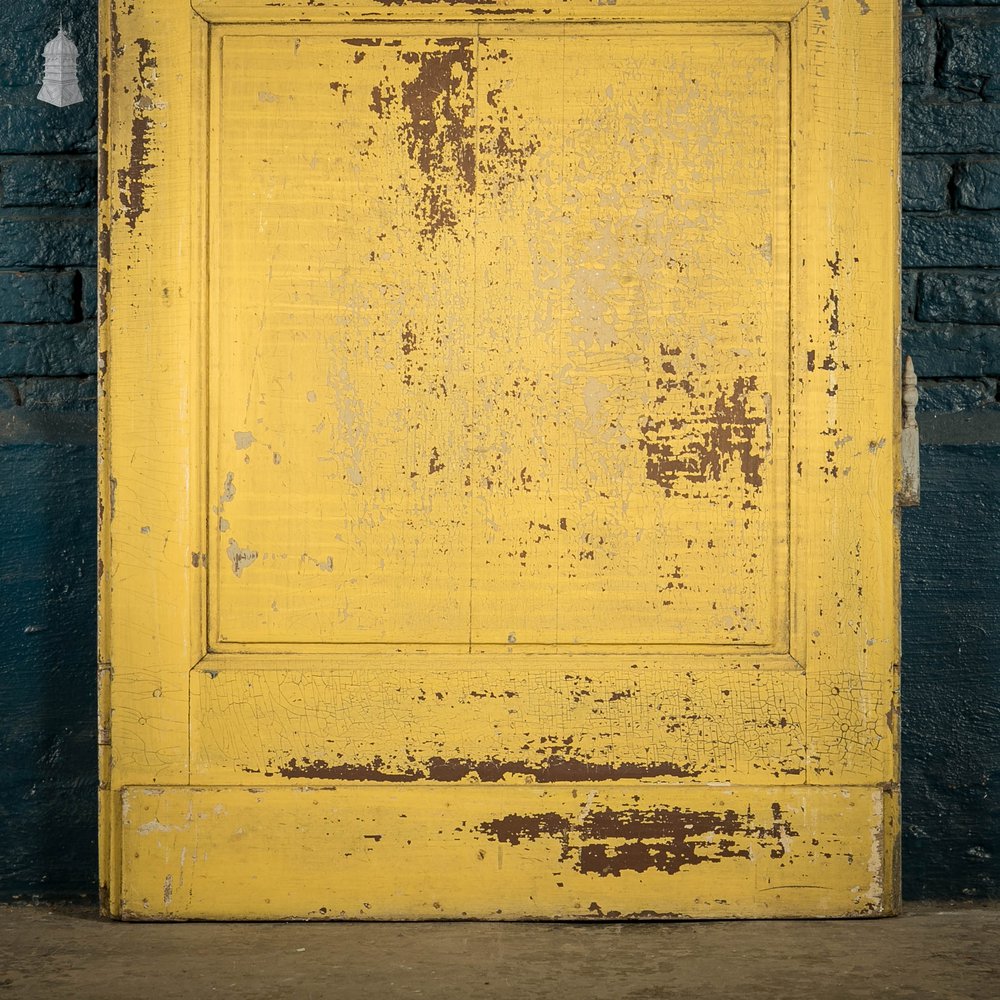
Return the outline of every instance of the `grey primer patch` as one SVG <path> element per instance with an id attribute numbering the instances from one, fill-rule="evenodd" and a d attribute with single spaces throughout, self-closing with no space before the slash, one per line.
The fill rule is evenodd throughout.
<path id="1" fill-rule="evenodd" d="M 233 567 L 233 571 L 236 576 L 240 577 L 244 569 L 258 559 L 258 554 L 255 550 L 244 549 L 239 546 L 235 539 L 230 538 L 227 548 L 227 555 L 231 562 Z"/>

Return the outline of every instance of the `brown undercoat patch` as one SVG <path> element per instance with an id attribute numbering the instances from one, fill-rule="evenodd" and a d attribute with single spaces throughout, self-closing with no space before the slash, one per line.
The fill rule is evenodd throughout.
<path id="1" fill-rule="evenodd" d="M 321 759 L 294 758 L 276 768 L 265 768 L 265 775 L 320 780 L 361 780 L 381 782 L 411 782 L 423 780 L 457 782 L 474 778 L 487 783 L 498 782 L 517 775 L 529 776 L 539 783 L 596 781 L 672 777 L 696 777 L 700 772 L 696 767 L 668 762 L 639 763 L 635 762 L 593 763 L 554 752 L 538 762 L 508 761 L 492 758 L 476 760 L 435 756 L 404 769 L 387 768 L 384 760 L 376 756 L 370 763 L 360 762 L 331 763 Z"/>
<path id="2" fill-rule="evenodd" d="M 494 840 L 514 846 L 547 837 L 561 842 L 560 860 L 574 860 L 573 868 L 582 874 L 619 877 L 623 872 L 642 872 L 652 869 L 669 874 L 703 863 L 717 863 L 730 858 L 750 859 L 752 849 L 769 850 L 775 859 L 785 856 L 785 839 L 798 836 L 783 817 L 778 803 L 772 804 L 771 824 L 759 822 L 751 812 L 686 810 L 678 807 L 613 809 L 597 808 L 578 816 L 550 812 L 535 814 L 509 814 L 479 825 L 476 829 Z"/>
<path id="3" fill-rule="evenodd" d="M 97 274 L 98 319 L 102 324 L 107 317 L 107 304 L 111 288 L 111 231 L 108 223 L 102 223 L 99 230 L 98 235 L 99 264 Z"/>
<path id="4" fill-rule="evenodd" d="M 138 49 L 138 69 L 137 84 L 133 101 L 133 114 L 128 151 L 127 166 L 118 170 L 119 196 L 123 215 L 132 231 L 145 210 L 146 173 L 152 168 L 149 158 L 150 137 L 152 122 L 147 113 L 152 102 L 147 92 L 151 90 L 153 84 L 152 73 L 157 67 L 156 58 L 151 55 L 152 43 L 147 39 L 140 38 L 135 41 Z"/>
<path id="5" fill-rule="evenodd" d="M 760 489 L 765 455 L 757 439 L 757 429 L 766 422 L 765 417 L 750 413 L 749 396 L 757 391 L 757 377 L 741 377 L 734 378 L 730 389 L 720 384 L 707 416 L 694 438 L 679 438 L 673 433 L 660 433 L 668 424 L 671 431 L 677 430 L 676 421 L 647 416 L 640 425 L 639 447 L 646 455 L 646 477 L 662 488 L 668 497 L 677 491 L 678 483 L 701 483 L 720 480 L 731 465 L 738 464 L 741 475 L 748 486 Z M 659 388 L 684 390 L 689 396 L 695 393 L 689 380 L 659 380 Z"/>
<path id="6" fill-rule="evenodd" d="M 421 177 L 414 210 L 420 225 L 421 246 L 432 244 L 441 232 L 457 233 L 465 202 L 476 194 L 478 181 L 487 179 L 492 196 L 524 177 L 529 157 L 539 148 L 537 136 L 516 140 L 512 124 L 517 112 L 498 103 L 499 89 L 490 90 L 487 103 L 495 110 L 477 126 L 476 91 L 476 40 L 471 38 L 437 38 L 432 48 L 416 51 L 403 48 L 398 54 L 399 61 L 417 68 L 415 76 L 402 82 L 388 75 L 372 89 L 369 108 L 380 120 L 397 122 L 397 134 Z M 379 44 L 377 39 L 349 39 L 350 44 Z"/>
<path id="7" fill-rule="evenodd" d="M 107 203 L 109 197 L 107 159 L 110 142 L 110 104 L 111 74 L 107 57 L 101 58 L 99 112 L 99 153 L 100 167 L 98 173 L 98 198 L 101 204 Z"/>
<path id="8" fill-rule="evenodd" d="M 453 189 L 470 194 L 475 191 L 475 93 L 474 40 L 466 38 L 443 38 L 436 41 L 437 48 L 429 51 L 401 51 L 402 61 L 419 66 L 416 76 L 396 87 L 388 79 L 372 88 L 370 109 L 382 120 L 395 118 L 397 105 L 403 113 L 397 130 L 411 160 L 419 169 L 422 179 L 416 205 L 416 213 L 421 223 L 420 235 L 430 241 L 443 229 L 455 230 L 458 220 Z"/>

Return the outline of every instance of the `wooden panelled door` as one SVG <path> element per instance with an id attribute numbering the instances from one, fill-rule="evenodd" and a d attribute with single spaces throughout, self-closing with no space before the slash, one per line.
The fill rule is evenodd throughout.
<path id="1" fill-rule="evenodd" d="M 542 9 L 509 0 L 193 0 L 103 2 L 101 659 L 102 877 L 107 913 L 128 918 L 617 918 L 882 915 L 896 908 L 897 772 L 897 3 L 886 0 L 554 0 Z"/>

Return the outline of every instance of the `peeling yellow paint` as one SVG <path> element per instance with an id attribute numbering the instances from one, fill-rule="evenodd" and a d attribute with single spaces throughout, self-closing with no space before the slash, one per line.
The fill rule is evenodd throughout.
<path id="1" fill-rule="evenodd" d="M 194 1 L 102 5 L 101 309 L 101 727 L 102 897 L 107 912 L 135 917 L 549 917 L 833 915 L 887 913 L 896 906 L 898 672 L 897 437 L 897 10 L 876 2 L 564 1 L 537 10 L 521 4 Z"/>
<path id="2" fill-rule="evenodd" d="M 138 862 L 128 867 L 123 885 L 123 914 L 131 919 L 251 918 L 372 919 L 653 919 L 758 916 L 884 914 L 887 865 L 870 833 L 892 822 L 879 789 L 810 788 L 778 791 L 765 788 L 667 790 L 646 786 L 505 788 L 500 796 L 485 786 L 379 788 L 343 785 L 324 789 L 258 789 L 176 788 L 154 797 L 141 787 L 124 790 L 129 812 L 124 831 L 124 850 Z"/>
<path id="3" fill-rule="evenodd" d="M 787 644 L 787 529 L 775 512 L 787 504 L 788 35 L 755 28 L 558 29 L 505 27 L 444 38 L 410 27 L 389 37 L 226 33 L 216 57 L 222 81 L 217 106 L 217 294 L 218 449 L 214 479 L 227 513 L 210 546 L 233 570 L 219 573 L 214 610 L 218 643 L 303 642 L 500 645 L 513 633 L 521 646 Z M 728 571 L 736 549 L 748 555 L 739 574 Z M 243 99 L 268 87 L 268 108 Z M 326 562 L 331 580 L 311 571 Z"/>
<path id="4" fill-rule="evenodd" d="M 668 659 L 604 656 L 544 655 L 514 660 L 506 655 L 479 655 L 471 675 L 464 655 L 435 655 L 394 658 L 391 672 L 364 654 L 339 658 L 335 667 L 321 657 L 300 658 L 294 666 L 279 657 L 257 657 L 254 669 L 247 669 L 242 655 L 210 657 L 192 673 L 192 777 L 201 784 L 261 785 L 356 780 L 404 783 L 423 780 L 533 782 L 639 779 L 658 782 L 802 783 L 805 779 L 805 676 L 781 665 L 725 663 L 706 667 L 699 657 L 682 666 Z"/>

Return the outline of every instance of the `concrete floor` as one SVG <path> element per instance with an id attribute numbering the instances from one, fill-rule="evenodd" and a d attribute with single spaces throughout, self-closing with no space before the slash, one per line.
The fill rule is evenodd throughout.
<path id="1" fill-rule="evenodd" d="M 548 1000 L 658 1000 L 662 998 L 767 998 L 771 1000 L 847 1000 L 851 998 L 986 998 L 1000 996 L 1000 907 L 909 904 L 903 917 L 889 920 L 640 924 L 123 924 L 102 922 L 86 908 L 0 907 L 0 996 L 84 1000 L 111 1000 L 230 997 L 251 1000 L 266 998 L 373 1000 L 414 997 L 442 1000 Z"/>

